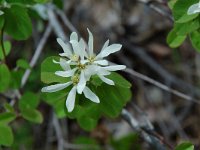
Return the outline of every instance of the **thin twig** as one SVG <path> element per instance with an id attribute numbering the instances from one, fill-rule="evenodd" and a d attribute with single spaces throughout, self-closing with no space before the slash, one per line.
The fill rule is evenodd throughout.
<path id="1" fill-rule="evenodd" d="M 173 85 L 176 86 L 181 89 L 185 91 L 191 91 L 191 89 L 194 93 L 194 96 L 200 97 L 200 91 L 199 89 L 194 87 L 190 84 L 185 82 L 179 78 L 171 74 L 167 71 L 159 64 L 144 51 L 146 50 L 138 46 L 133 44 L 127 40 L 123 39 L 122 38 L 121 42 L 126 49 L 128 51 L 132 54 L 135 55 L 141 59 L 145 63 L 153 70 L 163 78 L 164 78 L 164 80 L 169 82 Z"/>
<path id="2" fill-rule="evenodd" d="M 53 10 L 53 7 L 52 9 L 50 5 L 47 12 L 48 13 L 49 19 L 50 22 L 53 28 L 55 33 L 57 36 L 58 37 L 62 39 L 64 41 L 68 41 L 68 39 L 64 32 L 64 31 L 57 18 Z"/>
<path id="3" fill-rule="evenodd" d="M 94 150 L 98 148 L 98 147 L 94 145 L 80 144 L 81 145 L 73 144 L 65 142 L 62 131 L 62 128 L 59 122 L 59 121 L 55 115 L 54 113 L 53 115 L 53 125 L 56 132 L 56 135 L 58 143 L 58 150 L 64 150 L 65 148 L 70 149 L 83 149 Z"/>
<path id="4" fill-rule="evenodd" d="M 172 146 L 166 141 L 165 140 L 165 139 L 152 130 L 148 128 L 147 130 L 145 127 L 146 126 L 141 126 L 139 122 L 125 109 L 123 109 L 121 114 L 123 118 L 135 131 L 139 133 L 144 140 L 152 146 L 154 146 L 156 150 L 165 150 L 167 149 L 166 146 L 170 148 L 172 150 L 173 150 L 173 146 Z"/>
<path id="5" fill-rule="evenodd" d="M 61 17 L 62 20 L 66 27 L 67 26 L 68 27 L 70 31 L 74 32 L 79 33 L 78 31 L 73 25 L 67 17 L 64 12 L 59 9 L 56 9 L 57 14 Z"/>
<path id="6" fill-rule="evenodd" d="M 133 75 L 133 76 L 143 80 L 156 86 L 164 90 L 173 94 L 186 100 L 194 102 L 198 104 L 200 104 L 200 101 L 195 99 L 190 96 L 180 92 L 165 85 L 147 76 L 136 71 L 132 69 L 127 68 L 127 69 L 124 70 L 124 72 L 131 74 L 129 75 Z"/>
<path id="7" fill-rule="evenodd" d="M 30 67 L 33 68 L 36 64 L 36 63 L 38 60 L 43 48 L 44 48 L 45 45 L 50 34 L 52 30 L 52 28 L 50 24 L 48 24 L 47 28 L 38 45 L 32 58 L 30 62 Z M 27 69 L 24 74 L 22 78 L 21 84 L 21 88 L 22 86 L 23 88 L 26 83 L 30 75 L 31 71 L 31 69 Z"/>
<path id="8" fill-rule="evenodd" d="M 174 20 L 171 14 L 170 14 L 166 12 L 165 11 L 154 4 L 155 0 L 139 0 L 137 1 L 145 4 L 151 8 L 153 10 L 159 14 L 166 17 L 172 22 L 174 22 Z"/>
<path id="9" fill-rule="evenodd" d="M 56 132 L 57 139 L 58 143 L 58 150 L 64 150 L 64 141 L 62 133 L 62 129 L 61 128 L 58 120 L 56 116 L 55 115 L 54 113 L 53 116 L 53 125 Z"/>

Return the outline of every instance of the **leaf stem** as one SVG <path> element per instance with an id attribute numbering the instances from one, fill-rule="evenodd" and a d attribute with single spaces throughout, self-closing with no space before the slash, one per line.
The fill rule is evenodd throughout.
<path id="1" fill-rule="evenodd" d="M 6 65 L 6 54 L 3 40 L 4 34 L 4 24 L 1 31 L 1 34 L 0 41 L 1 45 L 4 58 L 3 61 Z"/>

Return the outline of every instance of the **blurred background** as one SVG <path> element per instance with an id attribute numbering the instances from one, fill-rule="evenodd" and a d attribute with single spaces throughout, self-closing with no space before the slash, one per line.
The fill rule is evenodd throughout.
<path id="1" fill-rule="evenodd" d="M 56 41 L 56 37 L 60 37 L 67 41 L 71 32 L 75 31 L 87 41 L 88 36 L 87 27 L 93 33 L 95 50 L 98 52 L 106 40 L 110 38 L 110 43 L 121 43 L 123 46 L 121 51 L 109 57 L 109 60 L 118 64 L 124 64 L 130 69 L 149 77 L 165 85 L 164 91 L 162 86 L 158 86 L 142 77 L 126 72 L 120 72 L 124 77 L 132 83 L 132 89 L 133 97 L 126 107 L 136 120 L 146 129 L 153 126 L 153 130 L 156 135 L 165 145 L 174 146 L 182 141 L 192 141 L 199 149 L 200 139 L 200 120 L 199 115 L 200 113 L 199 104 L 189 98 L 200 99 L 199 85 L 200 65 L 200 55 L 192 49 L 190 42 L 186 41 L 180 48 L 174 49 L 169 48 L 166 42 L 166 37 L 173 25 L 173 19 L 166 0 L 154 0 L 152 1 L 144 0 L 65 0 L 62 2 L 58 0 L 53 3 L 34 6 L 34 10 L 29 10 L 33 25 L 33 33 L 31 38 L 25 42 L 12 40 L 14 50 L 8 57 L 8 64 L 10 68 L 14 68 L 17 59 L 22 57 L 30 61 L 38 45 L 45 34 L 45 41 L 38 60 L 37 60 L 24 88 L 39 92 L 43 85 L 40 80 L 40 67 L 41 63 L 46 57 L 56 55 L 63 50 Z M 63 150 L 59 147 L 59 143 L 63 145 L 64 149 L 82 149 L 87 150 L 91 149 L 108 150 L 147 150 L 160 149 L 149 144 L 142 138 L 140 133 L 132 129 L 127 122 L 123 120 L 121 116 L 114 120 L 103 117 L 94 131 L 88 132 L 82 130 L 74 120 L 66 119 L 54 120 L 52 108 L 43 102 L 38 106 L 44 117 L 44 122 L 40 125 L 34 125 L 19 119 L 13 123 L 15 135 L 15 141 L 11 149 L 14 150 Z M 186 95 L 185 97 L 175 93 L 170 89 L 174 89 Z"/>

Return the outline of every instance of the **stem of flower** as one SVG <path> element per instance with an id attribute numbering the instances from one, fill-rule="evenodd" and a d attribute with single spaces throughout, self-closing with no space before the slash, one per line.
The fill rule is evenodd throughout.
<path id="1" fill-rule="evenodd" d="M 5 48 L 3 43 L 4 31 L 4 24 L 1 31 L 1 35 L 0 40 L 3 54 L 4 58 L 3 61 L 6 65 L 6 55 Z"/>

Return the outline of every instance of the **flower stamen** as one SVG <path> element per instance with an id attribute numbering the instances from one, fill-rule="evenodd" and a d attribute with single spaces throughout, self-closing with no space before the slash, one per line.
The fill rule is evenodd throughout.
<path id="1" fill-rule="evenodd" d="M 79 60 L 79 56 L 75 54 L 71 56 L 71 60 L 77 62 Z"/>
<path id="2" fill-rule="evenodd" d="M 93 63 L 95 60 L 96 56 L 90 56 L 88 59 L 89 63 Z"/>
<path id="3" fill-rule="evenodd" d="M 78 75 L 74 75 L 74 77 L 73 75 L 71 79 L 73 84 L 73 85 L 77 85 L 79 82 L 79 76 Z"/>
<path id="4" fill-rule="evenodd" d="M 77 65 L 77 66 L 80 70 L 84 70 L 86 67 L 86 65 L 85 64 L 81 64 L 80 61 Z"/>

